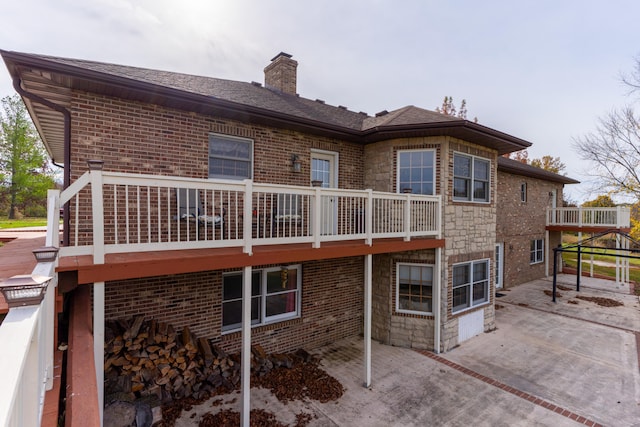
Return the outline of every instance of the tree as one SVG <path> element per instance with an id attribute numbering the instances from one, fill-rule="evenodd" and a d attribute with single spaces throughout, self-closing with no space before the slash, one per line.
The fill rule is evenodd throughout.
<path id="1" fill-rule="evenodd" d="M 596 178 L 598 183 L 598 190 L 624 195 L 630 195 L 640 200 L 640 118 L 636 114 L 632 106 L 626 106 L 616 109 L 599 119 L 595 131 L 574 139 L 574 148 L 582 159 L 591 162 L 590 174 Z M 623 76 L 622 81 L 628 86 L 630 95 L 640 91 L 640 57 L 636 61 L 635 69 L 630 76 Z"/>
<path id="2" fill-rule="evenodd" d="M 584 202 L 581 207 L 614 207 L 617 205 L 616 204 L 609 195 L 599 195 L 593 200 Z"/>
<path id="3" fill-rule="evenodd" d="M 456 109 L 452 96 L 445 96 L 442 104 L 440 107 L 436 107 L 435 111 L 445 115 L 458 117 L 467 120 L 467 108 L 465 99 L 462 100 L 460 104 L 459 110 Z M 474 122 L 477 123 L 478 121 L 477 117 L 474 117 Z"/>
<path id="4" fill-rule="evenodd" d="M 536 158 L 531 160 L 530 165 L 536 167 L 558 174 L 560 174 L 567 166 L 561 161 L 559 157 L 553 157 L 549 155 L 546 155 L 538 159 Z"/>
<path id="5" fill-rule="evenodd" d="M 526 149 L 515 152 L 506 154 L 504 156 L 520 162 L 526 164 L 543 169 L 547 171 L 559 174 L 563 172 L 566 166 L 560 159 L 559 157 L 553 157 L 549 155 L 542 156 L 541 158 L 535 158 L 530 160 Z"/>
<path id="6" fill-rule="evenodd" d="M 19 96 L 15 95 L 4 97 L 0 102 L 2 106 L 0 113 L 0 185 L 6 199 L 9 219 L 15 219 L 20 209 L 24 212 L 39 206 L 39 214 L 46 205 L 46 190 L 55 186 L 54 175 L 49 165 L 46 152 L 29 117 L 25 106 Z"/>

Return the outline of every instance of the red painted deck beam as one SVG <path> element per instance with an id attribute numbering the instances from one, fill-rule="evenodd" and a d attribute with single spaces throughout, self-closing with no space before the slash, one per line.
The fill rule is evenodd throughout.
<path id="1" fill-rule="evenodd" d="M 67 357 L 67 375 L 66 406 L 65 427 L 75 427 L 100 426 L 100 414 L 98 402 L 98 391 L 96 381 L 96 371 L 94 359 L 91 313 L 91 304 L 89 287 L 79 287 L 74 291 L 69 322 L 69 345 Z"/>
<path id="2" fill-rule="evenodd" d="M 263 246 L 254 246 L 252 256 L 242 252 L 242 248 L 177 250 L 173 251 L 146 252 L 106 255 L 105 264 L 95 265 L 91 256 L 61 257 L 57 272 L 77 272 L 79 285 L 97 282 L 166 275 L 271 264 L 301 262 L 306 261 L 408 251 L 425 249 L 442 248 L 445 244 L 445 239 L 414 239 L 410 241 L 399 239 L 378 239 L 370 246 L 361 241 L 344 241 L 325 243 L 319 248 L 314 248 L 309 244 L 298 244 Z"/>

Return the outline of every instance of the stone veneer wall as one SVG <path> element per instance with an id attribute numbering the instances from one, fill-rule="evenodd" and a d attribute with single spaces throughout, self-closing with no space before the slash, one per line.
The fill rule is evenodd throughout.
<path id="1" fill-rule="evenodd" d="M 416 251 L 378 255 L 374 256 L 374 276 L 372 302 L 372 337 L 382 343 L 391 345 L 424 349 L 434 349 L 434 319 L 432 315 L 425 315 L 398 313 L 395 306 L 396 296 L 396 264 L 400 262 L 429 264 L 433 265 L 435 261 L 435 250 Z"/>
<path id="2" fill-rule="evenodd" d="M 451 138 L 446 155 L 448 161 L 446 166 L 443 170 L 443 182 L 447 183 L 446 192 L 443 196 L 444 201 L 443 230 L 446 241 L 443 260 L 446 286 L 442 292 L 443 298 L 442 317 L 443 321 L 442 340 L 442 350 L 446 351 L 458 345 L 458 318 L 476 310 L 484 310 L 484 331 L 495 329 L 494 292 L 494 264 L 493 255 L 495 250 L 496 234 L 496 223 L 497 155 L 496 151 Z M 451 273 L 453 264 L 486 258 L 490 260 L 490 276 L 489 303 L 457 314 L 452 314 L 452 302 Z M 485 158 L 491 161 L 490 194 L 490 203 L 462 202 L 453 200 L 453 157 L 456 152 Z"/>
<path id="3" fill-rule="evenodd" d="M 552 207 L 552 198 L 551 194 L 555 189 L 557 206 L 562 206 L 562 184 L 534 178 L 502 172 L 498 172 L 498 203 L 500 208 L 497 214 L 497 242 L 504 243 L 503 285 L 506 288 L 546 276 L 545 262 L 530 264 L 530 249 L 531 241 L 537 239 L 545 239 L 546 213 L 548 208 Z M 561 243 L 561 232 L 551 232 L 549 236 L 549 252 L 546 256 L 550 263 L 553 255 L 552 248 Z M 520 190 L 522 183 L 526 183 L 527 189 L 526 203 L 521 201 Z"/>

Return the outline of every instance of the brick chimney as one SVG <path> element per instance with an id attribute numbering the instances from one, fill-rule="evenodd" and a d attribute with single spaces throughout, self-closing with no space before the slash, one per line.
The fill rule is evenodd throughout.
<path id="1" fill-rule="evenodd" d="M 297 61 L 291 59 L 292 55 L 282 52 L 271 59 L 271 63 L 264 69 L 265 77 L 265 87 L 278 90 L 288 94 L 297 95 L 297 90 L 296 82 L 297 78 Z"/>

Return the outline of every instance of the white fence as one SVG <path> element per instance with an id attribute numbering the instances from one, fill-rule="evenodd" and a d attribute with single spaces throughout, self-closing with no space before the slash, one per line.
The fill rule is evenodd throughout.
<path id="1" fill-rule="evenodd" d="M 53 386 L 53 348 L 56 281 L 53 263 L 39 263 L 32 274 L 53 277 L 49 283 L 45 297 L 39 305 L 11 308 L 0 326 L 0 378 L 2 382 L 0 389 L 0 427 L 39 426 L 42 418 L 45 392 Z"/>
<path id="2" fill-rule="evenodd" d="M 70 216 L 70 243 L 59 252 L 61 256 L 95 254 L 96 250 L 104 254 L 129 252 L 205 248 L 242 247 L 246 253 L 251 253 L 254 246 L 293 243 L 312 243 L 315 248 L 328 241 L 362 239 L 369 243 L 375 238 L 392 237 L 410 238 L 420 236 L 440 237 L 441 221 L 441 204 L 439 196 L 384 193 L 367 190 L 352 190 L 265 184 L 258 184 L 251 181 L 229 181 L 130 174 L 90 170 L 59 195 L 60 205 L 69 202 Z"/>
<path id="3" fill-rule="evenodd" d="M 630 209 L 626 207 L 598 208 L 587 208 L 577 207 L 575 208 L 558 208 L 548 209 L 547 214 L 547 225 L 574 226 L 584 227 L 585 226 L 619 228 L 625 227 L 630 227 Z"/>

